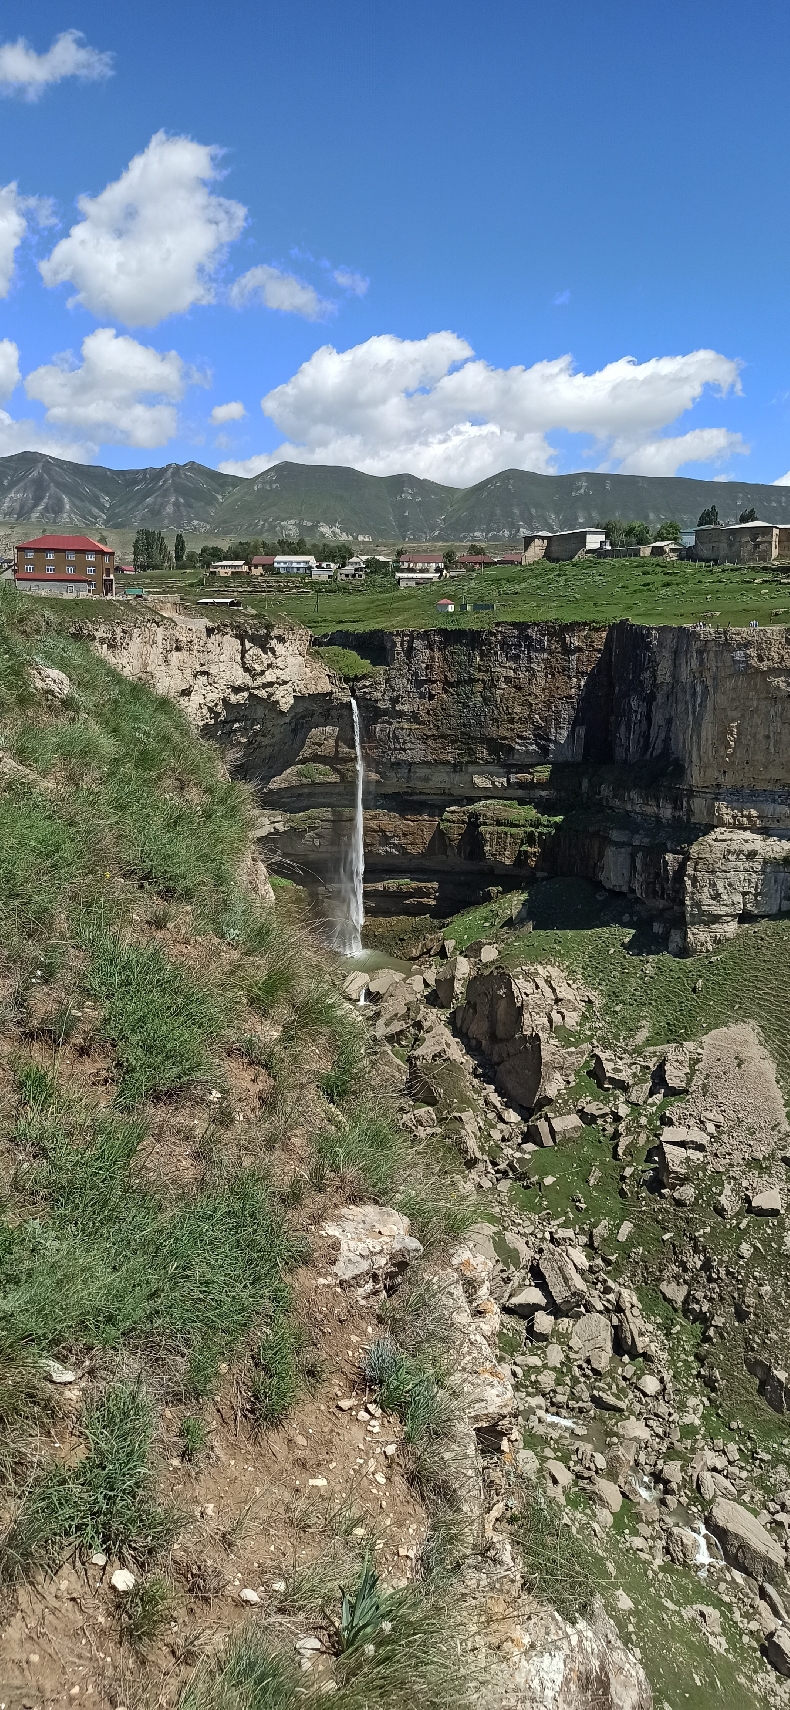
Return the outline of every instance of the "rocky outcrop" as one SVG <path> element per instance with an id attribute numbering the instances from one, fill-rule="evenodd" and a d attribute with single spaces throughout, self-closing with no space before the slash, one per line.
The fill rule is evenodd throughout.
<path id="1" fill-rule="evenodd" d="M 790 832 L 780 836 L 761 835 L 753 831 L 717 829 L 697 840 L 690 852 L 684 873 L 684 889 L 687 947 L 691 953 L 703 953 L 733 936 L 744 917 L 774 916 L 790 911 Z"/>
<path id="2" fill-rule="evenodd" d="M 495 1088 L 513 1103 L 531 1111 L 550 1104 L 566 1082 L 566 1055 L 553 1036 L 556 1025 L 578 1026 L 583 999 L 558 970 L 521 970 L 516 973 L 498 964 L 471 977 L 463 1003 L 456 1012 L 456 1023 L 461 1038 L 495 1067 Z"/>

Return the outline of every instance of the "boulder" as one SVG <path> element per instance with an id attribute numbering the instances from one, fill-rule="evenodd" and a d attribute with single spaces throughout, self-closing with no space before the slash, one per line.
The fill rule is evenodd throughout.
<path id="1" fill-rule="evenodd" d="M 663 1298 L 669 1302 L 679 1312 L 689 1293 L 688 1285 L 668 1277 L 662 1277 L 659 1286 L 659 1290 Z"/>
<path id="2" fill-rule="evenodd" d="M 766 1637 L 762 1648 L 763 1654 L 772 1667 L 785 1676 L 790 1676 L 790 1627 L 780 1626 Z"/>
<path id="3" fill-rule="evenodd" d="M 567 1314 L 587 1298 L 587 1286 L 568 1254 L 554 1247 L 545 1247 L 537 1260 L 538 1268 L 546 1283 L 557 1310 L 562 1314 Z"/>
<path id="4" fill-rule="evenodd" d="M 672 1526 L 667 1534 L 666 1543 L 667 1552 L 671 1560 L 678 1566 L 690 1566 L 696 1564 L 699 1556 L 700 1539 L 690 1528 L 679 1526 Z"/>
<path id="5" fill-rule="evenodd" d="M 563 1139 L 576 1138 L 583 1130 L 583 1125 L 578 1115 L 574 1113 L 566 1113 L 559 1115 L 551 1115 L 548 1119 L 549 1126 L 553 1140 L 557 1144 Z"/>
<path id="6" fill-rule="evenodd" d="M 609 1054 L 599 1051 L 594 1051 L 592 1058 L 590 1073 L 593 1079 L 602 1090 L 612 1089 L 626 1091 L 631 1083 L 631 1074 L 627 1066 Z"/>
<path id="7" fill-rule="evenodd" d="M 619 1513 L 622 1504 L 622 1495 L 617 1485 L 604 1477 L 597 1476 L 595 1480 L 595 1492 L 608 1510 L 613 1514 Z"/>
<path id="8" fill-rule="evenodd" d="M 605 1615 L 601 1601 L 597 1596 L 592 1617 L 566 1623 L 553 1611 L 528 1606 L 506 1651 L 490 1650 L 494 1690 L 489 1702 L 503 1705 L 517 1704 L 527 1710 L 594 1710 L 653 1710 L 653 1693 L 639 1661 L 624 1645 L 612 1621 Z"/>
<path id="9" fill-rule="evenodd" d="M 552 1132 L 548 1119 L 540 1118 L 529 1124 L 526 1130 L 526 1137 L 529 1143 L 543 1147 L 552 1147 L 554 1143 Z"/>
<path id="10" fill-rule="evenodd" d="M 783 1210 L 782 1197 L 778 1188 L 774 1187 L 766 1187 L 751 1194 L 749 1203 L 751 1212 L 756 1215 L 773 1216 L 781 1215 Z"/>
<path id="11" fill-rule="evenodd" d="M 322 1233 L 337 1240 L 341 1250 L 332 1269 L 342 1282 L 361 1283 L 374 1276 L 379 1279 L 393 1275 L 404 1267 L 411 1258 L 422 1253 L 422 1244 L 409 1233 L 409 1220 L 396 1210 L 373 1204 L 365 1204 L 345 1208 L 335 1213 L 333 1219 L 322 1224 Z"/>
<path id="12" fill-rule="evenodd" d="M 591 1312 L 576 1320 L 571 1330 L 570 1343 L 571 1350 L 578 1358 L 588 1360 L 594 1371 L 600 1374 L 608 1368 L 612 1357 L 613 1341 L 611 1325 L 608 1317 L 601 1313 Z"/>
<path id="13" fill-rule="evenodd" d="M 67 675 L 58 669 L 37 664 L 33 664 L 29 669 L 29 678 L 31 685 L 35 691 L 52 699 L 61 701 L 66 699 L 73 689 L 70 680 Z"/>
<path id="14" fill-rule="evenodd" d="M 684 1185 L 688 1178 L 690 1163 L 688 1151 L 683 1147 L 662 1139 L 658 1147 L 658 1163 L 660 1179 L 665 1187 L 673 1190 Z"/>
<path id="15" fill-rule="evenodd" d="M 440 1007 L 446 1009 L 454 1008 L 461 1002 L 470 970 L 470 963 L 463 955 L 451 956 L 441 968 L 437 969 L 435 983 L 437 1001 Z"/>
<path id="16" fill-rule="evenodd" d="M 552 1314 L 540 1310 L 535 1313 L 532 1329 L 535 1340 L 546 1341 L 550 1339 L 554 1328 L 554 1318 Z"/>
<path id="17" fill-rule="evenodd" d="M 558 994 L 538 970 L 513 972 L 498 961 L 470 977 L 464 1002 L 456 1012 L 458 1033 L 475 1050 L 483 1053 L 494 1069 L 496 1089 L 514 1105 L 533 1111 L 550 1104 L 563 1088 L 562 1070 L 565 1062 L 563 1051 L 552 1036 L 553 1019 L 557 1013 Z"/>
<path id="18" fill-rule="evenodd" d="M 396 986 L 401 985 L 404 976 L 396 970 L 387 968 L 380 968 L 368 980 L 368 986 L 371 996 L 375 999 L 380 999 L 386 996 Z"/>
<path id="19" fill-rule="evenodd" d="M 343 982 L 343 993 L 351 1002 L 360 1003 L 368 987 L 369 976 L 361 971 L 354 971 Z"/>
<path id="20" fill-rule="evenodd" d="M 516 1290 L 510 1295 L 505 1303 L 506 1311 L 528 1319 L 533 1318 L 538 1311 L 545 1311 L 548 1303 L 546 1293 L 536 1286 L 528 1286 Z"/>
<path id="21" fill-rule="evenodd" d="M 730 1566 L 759 1580 L 772 1577 L 775 1573 L 784 1571 L 785 1555 L 783 1548 L 751 1512 L 736 1502 L 720 1496 L 714 1504 L 707 1521 L 708 1528 L 720 1543 L 724 1557 Z"/>
<path id="22" fill-rule="evenodd" d="M 683 1046 L 673 1046 L 666 1053 L 657 1066 L 656 1075 L 670 1095 L 679 1095 L 689 1090 L 693 1073 L 691 1055 L 689 1049 Z"/>

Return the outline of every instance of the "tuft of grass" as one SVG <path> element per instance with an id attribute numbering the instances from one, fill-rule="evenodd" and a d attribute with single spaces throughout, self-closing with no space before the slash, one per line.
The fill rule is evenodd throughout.
<path id="1" fill-rule="evenodd" d="M 45 1410 L 48 1400 L 35 1349 L 32 1340 L 22 1337 L 19 1333 L 4 1327 L 0 1331 L 0 1437 L 7 1439 L 16 1428 L 30 1422 L 34 1415 Z"/>
<path id="2" fill-rule="evenodd" d="M 265 1428 L 279 1425 L 295 1401 L 301 1382 L 301 1357 L 304 1347 L 304 1334 L 300 1327 L 291 1321 L 282 1318 L 274 1322 L 250 1358 L 245 1385 L 247 1415 L 255 1426 Z"/>
<path id="3" fill-rule="evenodd" d="M 154 1640 L 172 1615 L 174 1604 L 172 1587 L 162 1575 L 155 1575 L 137 1582 L 125 1600 L 122 1612 L 122 1631 L 135 1649 L 141 1649 Z"/>
<path id="4" fill-rule="evenodd" d="M 591 1611 L 597 1587 L 590 1555 L 564 1516 L 566 1510 L 539 1488 L 534 1488 L 524 1506 L 512 1517 L 511 1526 L 523 1563 L 526 1582 L 533 1594 L 552 1607 L 565 1619 L 572 1621 L 586 1615 Z"/>
<path id="5" fill-rule="evenodd" d="M 103 1005 L 103 1034 L 116 1050 L 120 1071 L 119 1098 L 127 1106 L 150 1096 L 162 1095 L 194 1078 L 206 1064 L 208 1042 L 218 1034 L 225 1016 L 217 987 L 198 983 L 188 971 L 173 964 L 157 944 L 138 946 L 100 920 L 87 920 L 82 928 L 82 941 L 90 951 L 89 990 Z"/>
<path id="6" fill-rule="evenodd" d="M 404 1440 L 411 1447 L 418 1448 L 442 1435 L 450 1412 L 449 1399 L 443 1391 L 444 1372 L 435 1354 L 425 1349 L 415 1353 L 406 1353 L 392 1336 L 386 1335 L 375 1339 L 362 1355 L 361 1368 L 365 1381 L 375 1388 L 381 1407 L 401 1418 L 404 1426 Z"/>
<path id="7" fill-rule="evenodd" d="M 179 1700 L 179 1710 L 293 1710 L 297 1704 L 309 1703 L 314 1694 L 303 1692 L 300 1675 L 291 1656 L 276 1648 L 259 1632 L 251 1628 L 229 1641 L 218 1659 L 199 1668 Z"/>
<path id="8" fill-rule="evenodd" d="M 319 1186 L 329 1173 L 342 1176 L 353 1186 L 376 1195 L 388 1193 L 405 1162 L 405 1142 L 401 1133 L 386 1115 L 377 1110 L 372 1102 L 364 1101 L 343 1124 L 318 1133 L 313 1139 L 314 1164 L 313 1173 L 316 1182 Z"/>
<path id="9" fill-rule="evenodd" d="M 198 1415 L 187 1415 L 182 1419 L 179 1429 L 179 1434 L 182 1446 L 182 1455 L 185 1460 L 194 1460 L 206 1446 L 207 1434 L 205 1423 Z"/>
<path id="10" fill-rule="evenodd" d="M 153 1417 L 142 1387 L 122 1384 L 106 1391 L 86 1413 L 84 1424 L 87 1453 L 74 1468 L 50 1468 L 31 1484 L 4 1544 L 0 1558 L 0 1578 L 12 1581 L 37 1562 L 55 1562 L 68 1544 L 77 1547 L 83 1555 L 95 1550 L 120 1552 L 136 1561 L 144 1561 L 169 1542 L 178 1526 L 175 1511 L 158 1504 L 149 1456 Z"/>

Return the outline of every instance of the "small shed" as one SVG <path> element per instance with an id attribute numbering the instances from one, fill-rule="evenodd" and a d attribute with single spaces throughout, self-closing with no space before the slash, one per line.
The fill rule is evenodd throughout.
<path id="1" fill-rule="evenodd" d="M 449 599 L 441 599 L 436 604 L 436 608 L 439 613 L 443 615 L 449 615 L 455 612 L 455 602 Z"/>

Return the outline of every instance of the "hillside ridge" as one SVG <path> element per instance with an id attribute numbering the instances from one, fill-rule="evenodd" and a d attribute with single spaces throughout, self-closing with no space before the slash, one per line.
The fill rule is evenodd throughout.
<path id="1" fill-rule="evenodd" d="M 741 509 L 754 507 L 761 518 L 774 523 L 790 523 L 790 489 L 757 483 L 583 472 L 550 476 L 511 468 L 467 488 L 450 487 L 406 473 L 379 477 L 346 467 L 280 463 L 252 478 L 232 476 L 193 461 L 140 469 L 117 470 L 68 462 L 37 452 L 21 452 L 0 459 L 0 523 L 125 529 L 147 526 L 232 537 L 297 533 L 322 537 L 396 541 L 465 540 L 476 536 L 491 541 L 511 539 L 538 527 L 556 530 L 592 525 L 613 515 L 646 521 L 655 526 L 668 517 L 690 528 L 705 507 L 715 503 L 723 520 L 734 520 Z"/>

